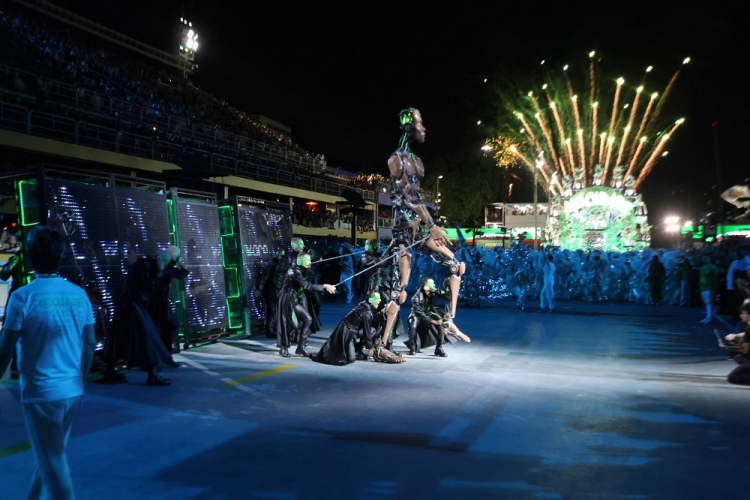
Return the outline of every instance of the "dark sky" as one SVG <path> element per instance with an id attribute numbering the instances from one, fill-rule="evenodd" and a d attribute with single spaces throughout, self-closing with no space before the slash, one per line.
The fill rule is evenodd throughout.
<path id="1" fill-rule="evenodd" d="M 475 125 L 478 119 L 491 123 L 497 109 L 483 80 L 485 76 L 522 78 L 544 58 L 551 64 L 587 65 L 589 50 L 602 54 L 605 71 L 640 78 L 645 67 L 653 64 L 655 81 L 666 83 L 686 55 L 694 60 L 681 76 L 665 110 L 666 116 L 687 118 L 669 146 L 670 154 L 657 165 L 642 189 L 653 214 L 703 209 L 715 194 L 716 174 L 711 123 L 719 121 L 723 188 L 750 178 L 745 145 L 750 127 L 747 116 L 750 103 L 742 78 L 749 50 L 740 2 L 711 2 L 685 6 L 689 2 L 585 2 L 514 2 L 359 2 L 355 3 L 307 2 L 146 1 L 105 1 L 59 0 L 54 3 L 164 50 L 171 48 L 172 24 L 183 15 L 192 20 L 201 44 L 196 61 L 200 66 L 193 79 L 199 86 L 249 113 L 261 113 L 291 127 L 294 140 L 311 151 L 324 154 L 331 165 L 357 171 L 385 173 L 387 157 L 396 146 L 399 135 L 396 120 L 397 111 L 410 106 L 421 108 L 428 131 L 428 141 L 416 151 L 427 160 L 439 154 L 447 158 L 476 153 L 489 131 Z"/>

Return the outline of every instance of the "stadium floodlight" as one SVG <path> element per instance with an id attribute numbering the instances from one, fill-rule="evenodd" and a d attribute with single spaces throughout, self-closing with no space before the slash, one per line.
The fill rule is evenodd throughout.
<path id="1" fill-rule="evenodd" d="M 188 61 L 193 61 L 195 53 L 198 48 L 198 41 L 197 43 L 198 34 L 191 24 L 193 23 L 184 18 L 180 18 L 180 24 L 175 27 L 174 34 L 175 45 L 178 47 L 178 55 Z"/>

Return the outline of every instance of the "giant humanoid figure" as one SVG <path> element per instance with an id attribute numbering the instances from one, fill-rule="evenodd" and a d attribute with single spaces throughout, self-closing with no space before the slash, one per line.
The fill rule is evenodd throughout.
<path id="1" fill-rule="evenodd" d="M 399 277 L 391 293 L 390 300 L 386 308 L 387 319 L 382 341 L 386 342 L 395 321 L 398 308 L 406 299 L 406 287 L 409 281 L 411 268 L 411 252 L 406 248 L 419 240 L 419 223 L 424 223 L 429 229 L 429 238 L 419 245 L 420 250 L 450 270 L 449 286 L 451 295 L 450 318 L 455 317 L 457 301 L 461 278 L 465 271 L 465 267 L 445 245 L 447 241 L 443 229 L 435 224 L 420 197 L 420 183 L 425 174 L 422 160 L 411 152 L 410 143 L 414 140 L 421 143 L 427 138 L 420 111 L 410 107 L 399 112 L 399 119 L 403 133 L 398 149 L 390 156 L 388 162 L 392 183 L 392 195 L 394 212 L 393 238 L 397 245 L 398 259 L 398 269 L 395 275 Z"/>

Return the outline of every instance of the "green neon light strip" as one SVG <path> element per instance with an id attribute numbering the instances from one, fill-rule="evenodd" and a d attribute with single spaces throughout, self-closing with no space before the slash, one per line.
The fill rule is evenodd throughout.
<path id="1" fill-rule="evenodd" d="M 21 226 L 31 226 L 38 225 L 39 221 L 31 223 L 27 223 L 26 216 L 26 210 L 24 200 L 24 184 L 33 184 L 34 187 L 36 187 L 36 181 L 19 181 L 18 186 L 19 199 L 19 203 L 21 211 Z"/>
<path id="2" fill-rule="evenodd" d="M 235 295 L 229 296 L 226 298 L 238 298 L 240 297 L 239 284 L 237 273 L 237 269 L 235 268 L 225 268 L 226 271 L 232 271 L 234 274 L 234 283 L 238 284 L 236 285 L 237 290 Z"/>
<path id="3" fill-rule="evenodd" d="M 234 236 L 234 225 L 235 224 L 231 223 L 227 224 L 228 228 L 221 228 L 222 232 L 221 237 L 222 236 Z M 224 216 L 231 221 L 232 211 L 232 206 L 224 206 L 219 208 L 220 212 L 224 211 L 228 211 L 230 213 L 226 214 L 220 214 L 220 221 Z M 225 229 L 229 229 L 230 232 L 226 233 L 223 232 Z"/>
<path id="4" fill-rule="evenodd" d="M 176 220 L 173 202 L 171 199 L 167 199 L 168 208 L 170 224 L 170 234 L 175 236 L 176 232 Z"/>
<path id="5" fill-rule="evenodd" d="M 243 322 L 241 321 L 237 324 L 233 324 L 232 320 L 234 315 L 231 312 L 233 309 L 230 303 L 229 299 L 226 300 L 227 306 L 228 315 L 229 323 L 229 328 L 231 329 L 235 329 L 242 328 L 243 326 Z M 241 313 L 239 316 L 242 317 Z"/>

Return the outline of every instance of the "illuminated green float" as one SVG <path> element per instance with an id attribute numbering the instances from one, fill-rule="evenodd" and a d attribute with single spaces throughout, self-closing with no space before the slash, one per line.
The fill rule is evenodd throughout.
<path id="1" fill-rule="evenodd" d="M 566 249 L 617 251 L 640 250 L 650 245 L 649 230 L 646 219 L 646 209 L 639 195 L 625 196 L 621 190 L 600 186 L 595 186 L 578 191 L 570 197 L 555 200 L 550 220 L 550 233 L 554 244 Z"/>

